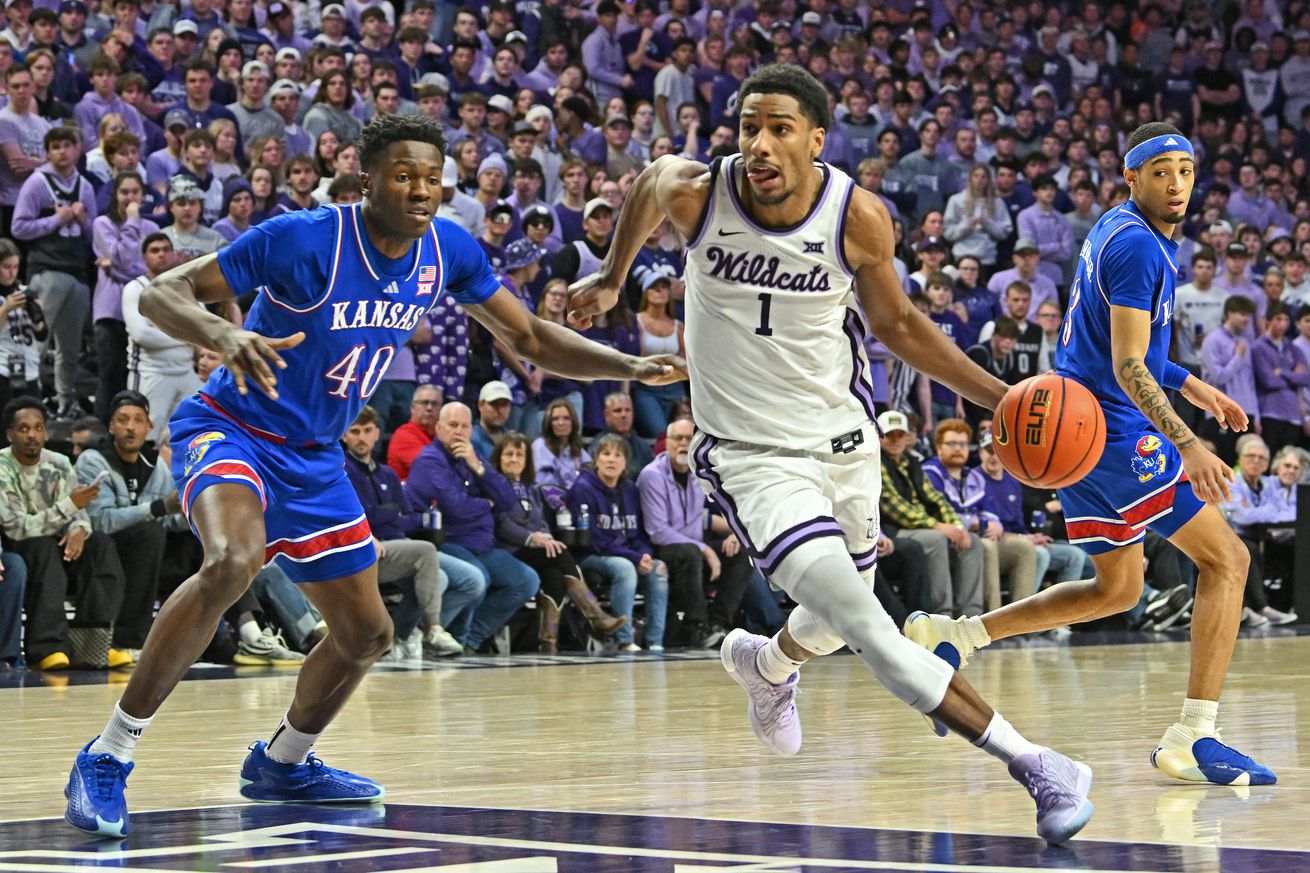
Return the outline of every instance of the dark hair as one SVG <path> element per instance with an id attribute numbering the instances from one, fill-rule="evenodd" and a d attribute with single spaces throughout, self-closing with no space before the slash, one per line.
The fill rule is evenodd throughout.
<path id="1" fill-rule="evenodd" d="M 1021 332 L 1016 321 L 1009 315 L 999 317 L 994 321 L 993 330 L 993 336 L 1014 339 L 1020 339 Z"/>
<path id="2" fill-rule="evenodd" d="M 380 426 L 381 417 L 375 408 L 365 404 L 360 410 L 356 418 L 351 426 L 364 426 L 370 424 Z"/>
<path id="3" fill-rule="evenodd" d="M 358 147 L 361 167 L 370 172 L 375 163 L 392 143 L 405 141 L 412 141 L 430 144 L 444 155 L 446 148 L 446 142 L 442 125 L 426 116 L 396 115 L 380 115 L 373 118 L 362 130 Z"/>
<path id="4" fill-rule="evenodd" d="M 215 74 L 214 67 L 208 62 L 202 59 L 198 58 L 188 62 L 183 66 L 184 76 L 188 73 L 195 71 L 203 71 L 212 79 Z"/>
<path id="5" fill-rule="evenodd" d="M 583 452 L 583 445 L 581 437 L 581 424 L 576 411 L 570 401 L 561 396 L 550 402 L 545 412 L 545 418 L 543 424 L 543 438 L 552 455 L 566 452 L 580 458 Z M 569 435 L 562 440 L 555 436 L 551 421 L 552 412 L 558 408 L 566 408 L 569 412 L 572 423 Z"/>
<path id="6" fill-rule="evenodd" d="M 1207 261 L 1213 264 L 1217 264 L 1217 257 L 1215 251 L 1210 246 L 1204 246 L 1195 252 L 1192 259 L 1193 263 L 1199 260 Z"/>
<path id="7" fill-rule="evenodd" d="M 1266 321 L 1271 321 L 1275 318 L 1280 315 L 1291 317 L 1291 311 L 1289 307 L 1280 301 L 1275 300 L 1269 302 L 1265 315 Z"/>
<path id="8" fill-rule="evenodd" d="M 47 151 L 55 144 L 64 143 L 72 143 L 76 145 L 81 145 L 83 138 L 79 128 L 70 124 L 62 124 L 51 128 L 44 136 L 43 145 Z"/>
<path id="9" fill-rule="evenodd" d="M 327 191 L 328 199 L 334 201 L 344 193 L 352 192 L 362 194 L 363 192 L 362 181 L 359 175 L 352 173 L 348 173 L 334 179 L 329 185 Z"/>
<path id="10" fill-rule="evenodd" d="M 1127 143 L 1126 152 L 1143 143 L 1158 136 L 1173 135 L 1186 139 L 1178 128 L 1165 122 L 1149 122 L 1139 126 L 1130 136 Z"/>
<path id="11" fill-rule="evenodd" d="M 801 111 L 813 126 L 827 130 L 831 127 L 828 93 L 824 87 L 807 71 L 800 67 L 788 65 L 771 64 L 762 67 L 753 74 L 741 85 L 738 95 L 738 107 L 742 106 L 746 98 L 752 94 L 784 94 L 796 99 Z"/>
<path id="12" fill-rule="evenodd" d="M 10 400 L 3 408 L 3 412 L 0 417 L 3 417 L 5 429 L 10 431 L 14 426 L 17 412 L 28 409 L 34 409 L 39 411 L 44 422 L 47 416 L 46 410 L 40 399 L 31 395 L 21 395 Z"/>
<path id="13" fill-rule="evenodd" d="M 324 74 L 320 81 L 320 86 L 312 102 L 315 104 L 328 102 L 327 87 L 329 80 L 339 77 L 343 79 L 346 89 L 346 94 L 342 107 L 345 111 L 352 109 L 354 104 L 354 91 L 349 73 L 344 70 L 333 70 Z"/>
<path id="14" fill-rule="evenodd" d="M 146 236 L 143 240 L 141 246 L 141 253 L 144 254 L 152 244 L 163 241 L 168 243 L 170 250 L 173 247 L 172 240 L 168 235 L 161 231 L 156 231 Z"/>
<path id="15" fill-rule="evenodd" d="M 127 217 L 119 213 L 117 195 L 123 183 L 130 180 L 135 180 L 140 186 L 144 195 L 146 188 L 145 182 L 137 172 L 131 171 L 120 171 L 112 178 L 107 214 L 114 225 L 121 225 Z"/>
<path id="16" fill-rule="evenodd" d="M 525 465 L 519 480 L 524 484 L 530 486 L 535 485 L 535 469 L 530 442 L 523 433 L 516 431 L 506 431 L 497 438 L 489 460 L 491 467 L 501 473 L 501 462 L 504 450 L 513 445 L 521 445 L 525 454 Z"/>
<path id="17" fill-rule="evenodd" d="M 1058 188 L 1058 184 L 1052 175 L 1044 173 L 1037 176 L 1032 183 L 1032 189 L 1035 191 L 1047 188 Z"/>
<path id="18" fill-rule="evenodd" d="M 1225 300 L 1223 308 L 1223 315 L 1225 318 L 1231 313 L 1254 315 L 1256 311 L 1255 303 L 1250 298 L 1240 295 L 1232 295 Z"/>

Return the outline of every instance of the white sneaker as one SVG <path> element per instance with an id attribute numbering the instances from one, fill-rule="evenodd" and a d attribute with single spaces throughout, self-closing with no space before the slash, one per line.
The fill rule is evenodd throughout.
<path id="1" fill-rule="evenodd" d="M 660 644 L 655 644 L 648 647 L 650 648 L 647 650 L 652 653 L 662 653 L 665 651 L 665 647 Z"/>
<path id="2" fill-rule="evenodd" d="M 1266 605 L 1261 614 L 1274 626 L 1281 626 L 1296 623 L 1299 619 L 1294 611 L 1284 612 L 1279 611 Z"/>
<path id="3" fill-rule="evenodd" d="M 721 647 L 721 661 L 726 671 L 749 694 L 748 716 L 757 739 L 768 749 L 776 754 L 787 757 L 793 756 L 799 751 L 802 741 L 802 730 L 795 702 L 799 673 L 793 673 L 784 684 L 776 685 L 765 679 L 759 671 L 756 662 L 758 650 L 769 642 L 769 638 L 751 634 L 742 629 L 735 629 L 726 636 Z"/>
<path id="4" fill-rule="evenodd" d="M 626 653 L 636 653 L 642 651 L 641 647 L 634 642 L 630 642 L 619 647 L 618 651 Z"/>
<path id="5" fill-rule="evenodd" d="M 258 641 L 249 644 L 243 640 L 238 643 L 237 651 L 234 657 L 234 662 L 239 665 L 254 666 L 299 666 L 305 660 L 305 655 L 290 649 L 286 644 L 280 632 L 276 632 L 270 627 L 264 627 Z"/>
<path id="6" fill-rule="evenodd" d="M 1264 627 L 1270 624 L 1270 619 L 1264 615 L 1256 612 L 1248 607 L 1243 607 L 1241 622 L 1241 626 L 1251 629 Z"/>
<path id="7" fill-rule="evenodd" d="M 422 630 L 416 627 L 406 639 L 398 644 L 403 657 L 406 661 L 420 660 L 422 658 L 424 637 Z"/>
<path id="8" fill-rule="evenodd" d="M 432 657 L 448 657 L 463 654 L 463 645 L 441 626 L 432 626 L 422 640 L 422 653 Z"/>

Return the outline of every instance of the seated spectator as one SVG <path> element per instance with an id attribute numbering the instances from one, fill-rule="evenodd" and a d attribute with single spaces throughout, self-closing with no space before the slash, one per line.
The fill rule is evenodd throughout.
<path id="1" fill-rule="evenodd" d="M 589 447 L 590 454 L 595 458 L 597 445 L 605 435 L 614 435 L 622 439 L 628 446 L 627 462 L 626 466 L 629 471 L 641 471 L 655 458 L 649 441 L 638 435 L 633 429 L 634 417 L 634 405 L 632 399 L 624 392 L 614 392 L 606 396 L 604 403 L 604 414 L 605 428 L 593 440 Z M 684 389 L 680 387 L 679 393 Z"/>
<path id="2" fill-rule="evenodd" d="M 110 400 L 108 433 L 79 454 L 74 470 L 81 485 L 93 483 L 102 472 L 108 474 L 86 511 L 95 531 L 113 540 L 126 583 L 121 607 L 114 627 L 113 646 L 136 659 L 153 622 L 154 611 L 168 530 L 186 530 L 179 500 L 168 465 L 159 462 L 155 450 L 146 444 L 152 428 L 148 398 L 135 391 L 123 390 Z"/>
<path id="3" fill-rule="evenodd" d="M 1277 476 L 1265 475 L 1269 467 L 1270 453 L 1268 446 L 1260 437 L 1243 442 L 1238 459 L 1239 474 L 1231 485 L 1231 498 L 1223 507 L 1230 523 L 1250 554 L 1250 558 L 1241 623 L 1247 627 L 1290 624 L 1297 620 L 1296 614 L 1280 612 L 1269 605 L 1264 588 L 1264 564 L 1258 525 L 1296 520 L 1296 487 L 1299 483 L 1300 471 L 1299 457 L 1292 455 L 1296 462 L 1284 465 Z"/>
<path id="4" fill-rule="evenodd" d="M 591 462 L 592 458 L 583 447 L 581 427 L 573 407 L 563 397 L 550 402 L 546 409 L 542 436 L 534 440 L 532 445 L 533 463 L 538 484 L 542 486 L 552 486 L 562 492 L 567 491 L 577 479 L 584 465 Z"/>
<path id="5" fill-rule="evenodd" d="M 117 81 L 120 70 L 118 63 L 101 53 L 92 59 L 89 70 L 92 89 L 83 95 L 80 101 L 74 108 L 74 117 L 81 129 L 85 148 L 90 150 L 99 144 L 99 121 L 107 114 L 113 112 L 122 116 L 129 131 L 140 139 L 144 139 L 145 133 L 139 112 L 117 94 Z"/>
<path id="6" fill-rule="evenodd" d="M 536 570 L 541 580 L 541 589 L 537 595 L 539 622 L 539 651 L 546 653 L 556 653 L 561 609 L 567 596 L 573 602 L 598 637 L 607 638 L 628 624 L 632 602 L 627 603 L 629 612 L 617 617 L 605 612 L 583 579 L 582 573 L 567 546 L 553 536 L 546 521 L 543 500 L 534 483 L 533 470 L 529 463 L 529 444 L 524 434 L 512 431 L 503 435 L 497 442 L 491 456 L 491 466 L 506 477 L 518 498 L 517 502 L 496 510 L 496 540 L 517 558 Z"/>
<path id="7" fill-rule="evenodd" d="M 26 590 L 26 564 L 17 553 L 6 551 L 0 554 L 0 672 L 15 667 L 21 653 L 23 618 L 23 608 Z"/>
<path id="8" fill-rule="evenodd" d="M 410 405 L 411 419 L 395 430 L 388 445 L 386 463 L 404 482 L 408 477 L 410 466 L 421 450 L 433 441 L 442 400 L 441 392 L 435 385 L 416 386 Z"/>
<path id="9" fill-rule="evenodd" d="M 683 324 L 676 316 L 676 310 L 672 297 L 672 279 L 668 276 L 649 269 L 644 278 L 642 293 L 636 316 L 640 355 L 671 355 L 684 356 Z M 667 424 L 672 405 L 683 394 L 685 387 L 677 383 L 661 386 L 651 386 L 636 383 L 632 385 L 632 403 L 635 409 L 637 429 L 643 437 L 653 438 L 659 435 Z"/>
<path id="10" fill-rule="evenodd" d="M 688 646 L 709 648 L 717 645 L 732 625 L 754 569 L 735 536 L 728 535 L 717 547 L 706 541 L 706 496 L 689 469 L 690 442 L 695 429 L 691 419 L 680 419 L 666 426 L 667 450 L 639 473 L 638 482 L 645 527 L 655 547 L 655 557 L 665 562 L 669 570 L 670 615 L 682 614 L 681 640 Z M 713 609 L 707 603 L 707 582 L 715 593 Z M 720 517 L 714 533 L 726 532 L 726 525 Z"/>
<path id="11" fill-rule="evenodd" d="M 306 155 L 301 154 L 289 158 L 285 167 L 285 182 L 274 206 L 269 213 L 270 218 L 286 212 L 315 208 L 319 205 L 312 194 L 318 183 L 319 176 L 312 159 Z"/>
<path id="12" fill-rule="evenodd" d="M 48 335 L 42 308 L 36 295 L 29 297 L 27 287 L 19 282 L 20 250 L 10 239 L 0 239 L 0 310 L 0 319 L 7 330 L 0 329 L 0 401 L 7 403 L 16 394 L 40 395 L 38 379 L 41 360 L 41 347 Z"/>
<path id="13" fill-rule="evenodd" d="M 2 414 L 9 446 L 0 452 L 0 530 L 29 567 L 24 644 L 28 663 L 37 670 L 63 669 L 73 664 L 97 667 L 123 667 L 132 664 L 131 656 L 111 647 L 113 626 L 123 604 L 125 579 L 112 539 L 102 533 L 94 533 L 86 509 L 99 492 L 99 484 L 77 485 L 72 465 L 66 457 L 46 449 L 46 409 L 36 397 L 20 396 L 7 403 Z M 71 594 L 77 615 L 70 628 L 64 604 Z M 77 577 L 70 591 L 69 575 Z"/>
<path id="14" fill-rule="evenodd" d="M 541 584 L 537 572 L 496 543 L 494 512 L 509 510 L 519 499 L 505 476 L 480 461 L 470 441 L 472 429 L 471 412 L 462 402 L 451 402 L 442 407 L 437 421 L 436 438 L 418 453 L 405 484 L 406 493 L 424 507 L 435 502 L 443 514 L 446 539 L 441 551 L 480 567 L 487 583 L 486 594 L 474 612 L 469 626 L 448 628 L 467 650 L 477 651 L 495 635 L 524 603 L 534 598 Z"/>
<path id="15" fill-rule="evenodd" d="M 642 529 L 641 498 L 636 484 L 627 476 L 629 459 L 628 441 L 615 434 L 602 434 L 593 445 L 595 460 L 583 470 L 566 496 L 573 518 L 579 517 L 583 504 L 588 505 L 592 520 L 590 545 L 579 550 L 587 552 L 580 561 L 581 568 L 601 574 L 609 581 L 611 607 L 622 614 L 631 615 L 639 583 L 645 600 L 645 624 L 644 641 L 651 652 L 663 652 L 668 592 L 668 571 L 666 565 L 653 557 L 654 550 L 644 538 Z M 629 623 L 617 629 L 616 640 L 621 651 L 635 652 L 642 648 L 635 642 L 633 625 Z"/>
<path id="16" fill-rule="evenodd" d="M 483 385 L 479 392 L 478 404 L 479 416 L 478 424 L 474 427 L 471 440 L 481 459 L 486 460 L 491 458 L 497 440 L 508 431 L 516 431 L 511 427 L 506 427 L 510 417 L 512 395 L 508 385 L 497 379 Z"/>
<path id="17" fill-rule="evenodd" d="M 930 565 L 932 612 L 956 617 L 981 614 L 984 602 L 984 549 L 978 536 L 964 529 L 963 523 L 950 502 L 927 479 L 921 464 L 910 455 L 909 449 L 914 440 L 907 417 L 899 411 L 890 410 L 879 415 L 877 423 L 882 436 L 882 488 L 880 504 L 884 529 L 897 539 L 904 537 L 919 542 Z"/>

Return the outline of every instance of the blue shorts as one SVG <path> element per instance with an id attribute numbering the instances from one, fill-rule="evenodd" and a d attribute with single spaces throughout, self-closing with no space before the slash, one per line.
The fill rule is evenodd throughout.
<path id="1" fill-rule="evenodd" d="M 1101 554 L 1142 540 L 1148 527 L 1167 539 L 1195 516 L 1205 504 L 1195 494 L 1183 471 L 1179 451 L 1143 420 L 1141 430 L 1108 435 L 1103 455 L 1094 469 L 1082 480 L 1058 491 L 1064 514 L 1069 542 L 1080 545 L 1089 555 Z"/>
<path id="2" fill-rule="evenodd" d="M 377 561 L 370 527 L 357 495 L 344 470 L 344 454 L 339 445 L 294 447 L 259 434 L 259 429 L 239 422 L 205 395 L 194 395 L 183 402 L 170 420 L 172 472 L 184 513 L 190 522 L 191 506 L 203 490 L 217 484 L 241 484 L 256 492 L 265 511 L 265 564 L 276 561 L 294 582 L 303 583 L 335 579 L 363 571 Z"/>

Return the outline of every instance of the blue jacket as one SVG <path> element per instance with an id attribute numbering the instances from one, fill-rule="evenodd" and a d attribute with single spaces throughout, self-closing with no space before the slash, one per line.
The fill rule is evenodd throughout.
<path id="1" fill-rule="evenodd" d="M 591 468 L 584 468 L 565 498 L 576 524 L 582 504 L 587 504 L 592 518 L 591 539 L 593 553 L 604 556 L 619 556 L 629 559 L 634 565 L 639 564 L 643 555 L 653 555 L 653 547 L 643 539 L 641 500 L 637 485 L 625 477 L 612 489 L 605 485 Z"/>
<path id="2" fill-rule="evenodd" d="M 513 489 L 503 475 L 487 465 L 483 476 L 479 478 L 465 461 L 454 458 L 439 441 L 435 440 L 420 451 L 411 468 L 404 487 L 408 496 L 420 506 L 428 506 L 435 500 L 443 516 L 443 526 L 447 542 L 464 547 L 479 555 L 496 547 L 495 526 L 493 510 L 506 511 L 518 505 L 518 499 Z"/>
<path id="3" fill-rule="evenodd" d="M 924 461 L 922 468 L 927 479 L 951 504 L 967 528 L 973 529 L 976 521 L 976 531 L 981 535 L 988 521 L 997 520 L 994 514 L 986 510 L 984 504 L 986 476 L 980 467 L 964 469 L 959 480 L 953 479 L 937 457 Z"/>
<path id="4" fill-rule="evenodd" d="M 345 455 L 345 471 L 363 507 L 374 536 L 381 541 L 402 539 L 422 525 L 422 510 L 405 491 L 397 474 L 389 466 L 372 463 L 361 462 L 347 451 Z"/>
<path id="5" fill-rule="evenodd" d="M 980 473 L 985 486 L 985 497 L 982 503 L 983 508 L 990 514 L 996 517 L 1006 533 L 1032 533 L 1027 515 L 1024 509 L 1024 490 L 1022 484 L 1006 471 L 1002 471 L 1002 477 L 998 480 L 991 477 L 980 468 L 975 468 Z"/>

